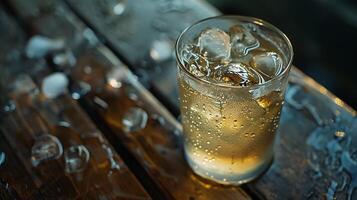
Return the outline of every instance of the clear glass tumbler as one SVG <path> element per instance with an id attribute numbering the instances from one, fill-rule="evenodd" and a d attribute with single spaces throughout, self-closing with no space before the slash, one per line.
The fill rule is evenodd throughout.
<path id="1" fill-rule="evenodd" d="M 184 150 L 187 161 L 195 173 L 203 177 L 222 184 L 228 184 L 239 185 L 255 178 L 267 169 L 273 159 L 273 146 L 275 135 L 279 122 L 281 110 L 284 100 L 284 96 L 293 55 L 291 43 L 285 35 L 274 26 L 262 20 L 250 17 L 236 16 L 219 16 L 200 21 L 184 30 L 179 37 L 176 43 L 176 54 L 178 66 L 178 80 L 180 95 L 180 106 L 184 135 Z M 208 29 L 217 28 L 226 31 L 237 24 L 247 26 L 254 30 L 259 29 L 261 36 L 265 38 L 261 43 L 265 41 L 272 42 L 279 51 L 281 59 L 281 70 L 268 80 L 264 82 L 247 86 L 223 84 L 200 78 L 190 70 L 183 58 L 187 45 L 195 43 L 202 32 Z M 243 59 L 252 59 L 248 57 Z"/>

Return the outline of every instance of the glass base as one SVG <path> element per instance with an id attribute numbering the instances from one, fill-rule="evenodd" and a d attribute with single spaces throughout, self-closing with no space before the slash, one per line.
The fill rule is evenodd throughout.
<path id="1" fill-rule="evenodd" d="M 270 159 L 266 159 L 264 162 L 259 165 L 254 169 L 250 170 L 250 172 L 242 174 L 243 173 L 235 173 L 237 174 L 231 173 L 227 174 L 227 173 L 224 174 L 217 171 L 209 171 L 201 167 L 198 166 L 202 165 L 200 163 L 196 163 L 193 159 L 191 159 L 189 155 L 185 152 L 185 156 L 186 160 L 191 168 L 194 172 L 196 174 L 204 178 L 215 182 L 220 184 L 227 185 L 233 185 L 238 186 L 247 182 L 251 181 L 256 178 L 264 172 L 269 168 L 272 162 L 273 158 L 273 156 L 270 157 Z"/>

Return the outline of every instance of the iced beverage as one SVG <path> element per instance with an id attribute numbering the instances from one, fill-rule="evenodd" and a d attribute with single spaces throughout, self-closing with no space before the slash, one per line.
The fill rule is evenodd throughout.
<path id="1" fill-rule="evenodd" d="M 249 17 L 229 16 L 221 16 L 204 20 L 193 25 L 184 31 L 180 36 L 176 45 L 176 50 L 178 65 L 178 78 L 180 94 L 180 105 L 184 135 L 184 149 L 186 158 L 193 171 L 199 175 L 223 184 L 231 184 L 238 185 L 246 182 L 258 176 L 268 167 L 273 155 L 273 145 L 276 131 L 278 127 L 281 110 L 284 100 L 284 93 L 287 83 L 287 79 L 292 58 L 292 47 L 286 36 L 275 27 L 261 20 Z"/>

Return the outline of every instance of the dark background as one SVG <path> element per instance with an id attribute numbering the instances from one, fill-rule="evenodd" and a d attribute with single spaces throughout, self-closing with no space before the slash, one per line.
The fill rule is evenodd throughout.
<path id="1" fill-rule="evenodd" d="M 276 0 L 272 1 L 262 0 L 207 0 L 213 5 L 225 14 L 231 14 L 253 16 L 263 19 L 273 24 L 283 31 L 290 39 L 293 45 L 295 54 L 293 63 L 304 72 L 312 77 L 318 82 L 327 88 L 351 106 L 357 109 L 357 7 L 357 1 L 349 0 Z"/>

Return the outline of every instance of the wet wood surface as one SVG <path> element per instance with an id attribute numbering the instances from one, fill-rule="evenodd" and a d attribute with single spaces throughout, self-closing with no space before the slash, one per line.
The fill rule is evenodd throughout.
<path id="1" fill-rule="evenodd" d="M 46 97 L 41 91 L 41 84 L 45 76 L 52 73 L 45 62 L 38 60 L 27 60 L 23 58 L 25 35 L 20 28 L 16 26 L 16 22 L 12 19 L 0 7 L 1 21 L 1 30 L 9 30 L 9 35 L 17 40 L 2 40 L 7 49 L 1 49 L 1 55 L 8 55 L 19 47 L 20 59 L 12 60 L 0 59 L 0 70 L 4 72 L 1 87 L 2 95 L 1 126 L 0 124 L 1 138 L 0 142 L 1 156 L 0 174 L 1 180 L 1 199 L 95 199 L 103 197 L 114 199 L 151 199 L 148 194 L 107 140 L 76 102 L 67 92 L 54 99 Z M 36 147 L 47 150 L 42 157 L 36 156 Z M 49 138 L 48 144 L 41 144 L 45 138 Z M 17 42 L 16 45 L 10 46 L 11 41 Z M 17 68 L 10 68 L 6 65 L 11 65 Z M 36 70 L 29 70 L 29 68 L 36 68 Z M 75 153 L 80 150 L 79 156 Z"/>
<path id="2" fill-rule="evenodd" d="M 224 187 L 201 179 L 190 170 L 183 157 L 181 146 L 181 126 L 174 116 L 178 116 L 175 62 L 172 55 L 151 56 L 150 52 L 155 51 L 155 42 L 170 44 L 166 47 L 172 50 L 174 40 L 183 28 L 199 19 L 219 14 L 215 9 L 200 1 L 188 1 L 181 4 L 176 1 L 128 1 L 123 11 L 113 9 L 116 1 L 47 1 L 32 1 L 16 0 L 6 2 L 1 10 L 1 26 L 11 34 L 1 35 L 1 67 L 6 73 L 1 74 L 2 96 L 0 155 L 0 197 L 6 199 L 51 198 L 58 197 L 64 199 L 106 198 L 111 199 L 324 199 L 353 199 L 357 197 L 354 191 L 357 186 L 357 150 L 355 146 L 357 125 L 356 112 L 296 68 L 292 70 L 275 146 L 275 157 L 272 166 L 259 178 L 241 187 Z M 59 138 L 65 150 L 74 145 L 82 145 L 90 151 L 90 157 L 85 170 L 68 174 L 64 154 L 59 158 L 46 160 L 35 167 L 31 164 L 32 149 L 36 139 L 48 133 Z M 56 98 L 47 98 L 43 91 L 43 79 L 55 72 L 59 72 L 70 80 L 67 90 Z M 40 35 L 63 44 L 61 48 L 49 50 L 44 54 L 35 58 L 26 53 L 26 43 L 36 35 Z M 16 80 L 27 83 L 25 89 L 6 86 Z M 7 156 L 3 162 L 1 155 Z M 176 23 L 178 17 L 183 20 Z M 10 106 L 15 102 L 16 108 Z"/>

